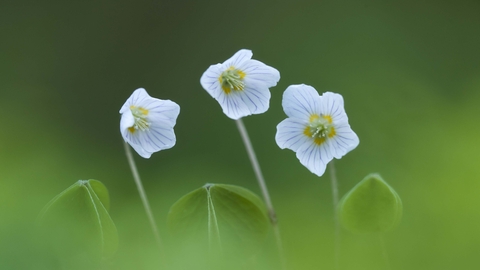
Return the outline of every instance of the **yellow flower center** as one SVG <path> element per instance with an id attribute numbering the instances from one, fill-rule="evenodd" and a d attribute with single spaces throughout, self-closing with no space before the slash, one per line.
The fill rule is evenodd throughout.
<path id="1" fill-rule="evenodd" d="M 309 119 L 309 123 L 304 130 L 304 134 L 308 137 L 312 138 L 315 144 L 320 145 L 324 143 L 327 138 L 331 138 L 335 136 L 336 132 L 334 126 L 332 122 L 332 117 L 329 115 L 322 115 L 312 114 Z"/>
<path id="2" fill-rule="evenodd" d="M 232 90 L 237 91 L 243 91 L 245 86 L 244 79 L 246 74 L 242 71 L 232 66 L 231 67 L 223 72 L 218 79 L 224 92 L 227 94 L 231 93 Z"/>
<path id="3" fill-rule="evenodd" d="M 141 107 L 137 107 L 132 105 L 130 108 L 131 112 L 134 117 L 134 124 L 133 126 L 128 128 L 128 130 L 132 133 L 133 133 L 137 130 L 145 131 L 149 129 L 150 124 L 147 120 L 147 116 L 149 112 L 148 110 Z"/>

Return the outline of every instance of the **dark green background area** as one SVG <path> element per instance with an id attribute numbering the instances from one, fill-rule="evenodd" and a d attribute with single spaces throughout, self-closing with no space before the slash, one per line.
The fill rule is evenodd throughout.
<path id="1" fill-rule="evenodd" d="M 480 78 L 480 1 L 464 1 L 87 1 L 15 1 L 1 0 L 0 9 L 0 269 L 49 269 L 48 254 L 35 239 L 31 228 L 38 213 L 49 200 L 79 179 L 99 179 L 111 192 L 111 215 L 119 230 L 120 248 L 110 265 L 110 269 L 158 269 L 157 250 L 124 154 L 119 127 L 119 109 L 136 88 L 143 87 L 154 97 L 173 100 L 182 107 L 176 128 L 177 144 L 174 148 L 157 153 L 147 160 L 135 157 L 165 242 L 170 242 L 165 223 L 169 207 L 181 196 L 209 182 L 239 185 L 261 194 L 234 122 L 225 116 L 217 102 L 202 89 L 199 79 L 209 65 L 222 62 L 244 47 L 253 50 L 254 58 L 278 69 L 282 75 L 279 84 L 273 88 L 270 109 L 264 114 L 244 118 L 265 175 L 279 219 L 290 269 L 333 269 L 333 210 L 328 173 L 319 179 L 299 163 L 292 151 L 279 149 L 274 140 L 277 124 L 286 117 L 281 106 L 282 93 L 291 84 L 305 83 L 313 86 L 320 92 L 331 91 L 343 94 L 351 126 L 361 139 L 358 148 L 336 162 L 341 196 L 369 173 L 378 171 L 398 193 L 404 202 L 404 216 L 397 229 L 384 235 L 392 269 L 480 269 L 480 180 L 479 152 Z M 374 235 L 358 236 L 342 231 L 342 269 L 386 269 L 378 238 Z M 263 252 L 256 257 L 257 269 L 278 269 L 273 237 L 271 233 Z"/>

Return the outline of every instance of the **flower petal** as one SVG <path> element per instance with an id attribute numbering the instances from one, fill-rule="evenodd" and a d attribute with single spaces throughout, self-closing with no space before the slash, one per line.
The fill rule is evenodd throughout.
<path id="1" fill-rule="evenodd" d="M 134 117 L 130 110 L 127 110 L 122 114 L 120 122 L 120 130 L 122 133 L 123 135 L 123 132 L 129 130 L 127 129 L 133 126 L 135 121 L 134 118 Z M 125 140 L 125 137 L 124 138 Z"/>
<path id="2" fill-rule="evenodd" d="M 153 123 L 155 123 L 155 119 L 161 119 L 169 122 L 169 127 L 172 128 L 175 126 L 178 116 L 180 112 L 180 106 L 174 102 L 170 100 L 164 100 L 156 99 L 155 103 L 151 103 L 145 107 L 143 107 L 149 111 L 147 118 Z"/>
<path id="3" fill-rule="evenodd" d="M 232 66 L 236 68 L 240 66 L 243 62 L 250 60 L 253 55 L 252 51 L 247 49 L 242 49 L 237 52 L 230 58 L 223 63 L 223 67 L 226 69 Z"/>
<path id="4" fill-rule="evenodd" d="M 224 70 L 222 69 L 223 65 L 221 64 L 217 64 L 215 65 L 211 65 L 203 74 L 200 80 L 200 82 L 202 86 L 212 97 L 217 99 L 222 92 L 221 86 L 219 80 L 219 78 Z"/>
<path id="5" fill-rule="evenodd" d="M 163 120 L 161 121 L 156 121 L 155 124 L 150 127 L 149 130 L 143 131 L 135 131 L 139 134 L 134 134 L 138 139 L 139 144 L 145 151 L 154 153 L 162 150 L 168 149 L 174 146 L 176 141 L 176 138 L 172 128 L 168 127 L 169 123 Z"/>
<path id="6" fill-rule="evenodd" d="M 245 80 L 247 85 L 247 80 L 253 80 L 264 83 L 267 88 L 276 86 L 280 78 L 280 74 L 278 70 L 263 63 L 259 61 L 255 60 L 250 60 L 237 67 L 241 70 L 246 74 Z"/>
<path id="7" fill-rule="evenodd" d="M 222 93 L 217 100 L 221 106 L 224 113 L 230 118 L 236 120 L 242 117 L 252 114 L 249 109 L 249 108 L 245 103 L 242 98 L 243 98 L 245 94 L 241 92 L 234 91 L 229 94 Z"/>
<path id="8" fill-rule="evenodd" d="M 245 88 L 243 91 L 236 93 L 242 100 L 248 108 L 249 112 L 248 115 L 253 114 L 258 114 L 263 113 L 268 110 L 269 106 L 269 102 L 271 97 L 271 94 L 268 88 L 263 83 L 259 82 L 253 80 L 245 79 Z"/>
<path id="9" fill-rule="evenodd" d="M 123 114 L 125 111 L 129 110 L 131 105 L 139 104 L 140 103 L 144 102 L 145 99 L 148 99 L 152 97 L 148 95 L 148 94 L 144 88 L 137 88 L 127 100 L 121 108 L 119 112 L 119 113 Z"/>
<path id="10" fill-rule="evenodd" d="M 147 159 L 150 158 L 153 153 L 154 152 L 149 152 L 144 149 L 143 148 L 141 145 L 130 144 L 138 154 L 142 157 Z"/>
<path id="11" fill-rule="evenodd" d="M 331 161 L 333 158 L 326 150 L 324 144 L 319 146 L 312 142 L 312 143 L 303 144 L 296 153 L 297 158 L 300 160 L 301 164 L 308 168 L 310 171 L 318 176 L 322 176 L 326 169 L 327 163 Z"/>
<path id="12" fill-rule="evenodd" d="M 333 122 L 339 123 L 344 122 L 348 122 L 348 118 L 344 109 L 344 104 L 343 97 L 339 94 L 334 93 L 330 92 L 325 92 L 321 97 L 321 113 L 326 115 L 330 115 L 332 118 Z"/>
<path id="13" fill-rule="evenodd" d="M 143 147 L 139 139 L 138 132 L 132 133 L 127 129 L 122 131 L 122 136 L 127 143 L 141 156 L 144 158 L 150 158 L 152 152 L 146 151 Z"/>
<path id="14" fill-rule="evenodd" d="M 359 145 L 359 139 L 355 132 L 351 129 L 348 123 L 344 123 L 343 125 L 340 125 L 336 127 L 336 135 L 330 140 L 336 141 L 334 142 L 338 145 L 337 150 L 338 148 L 342 149 L 340 157 L 344 155 L 354 149 Z"/>
<path id="15" fill-rule="evenodd" d="M 282 105 L 286 114 L 291 117 L 302 119 L 309 119 L 312 114 L 320 114 L 320 99 L 317 91 L 313 87 L 303 84 L 299 85 L 290 85 L 285 91 L 283 95 Z"/>
<path id="16" fill-rule="evenodd" d="M 303 133 L 307 123 L 304 122 L 298 119 L 292 118 L 287 118 L 277 125 L 277 132 L 275 138 L 278 146 L 282 149 L 288 148 L 294 151 L 298 151 L 298 150 L 302 145 L 307 143 L 311 143 L 311 138 L 309 138 Z"/>

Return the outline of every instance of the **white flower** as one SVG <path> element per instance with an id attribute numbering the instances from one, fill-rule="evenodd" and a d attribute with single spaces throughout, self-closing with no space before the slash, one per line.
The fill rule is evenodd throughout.
<path id="1" fill-rule="evenodd" d="M 279 72 L 274 68 L 266 65 L 259 61 L 250 59 L 253 55 L 251 50 L 242 49 L 222 64 L 211 65 L 203 74 L 200 81 L 204 89 L 214 98 L 218 101 L 226 115 L 234 120 L 253 114 L 259 114 L 265 112 L 269 107 L 270 93 L 269 88 L 275 86 L 280 78 Z"/>
<path id="2" fill-rule="evenodd" d="M 339 94 L 327 92 L 320 97 L 314 87 L 302 84 L 300 85 L 290 85 L 284 93 L 282 104 L 285 112 L 289 118 L 285 119 L 281 123 L 277 125 L 276 141 L 279 147 L 283 149 L 287 148 L 296 152 L 296 155 L 300 162 L 313 173 L 320 176 L 324 173 L 328 162 L 335 158 L 339 159 L 347 153 L 357 147 L 359 140 L 357 136 L 350 127 L 347 116 L 344 109 L 343 97 Z"/>
<path id="3" fill-rule="evenodd" d="M 173 147 L 176 142 L 176 138 L 173 129 L 175 125 L 180 109 L 179 105 L 169 100 L 163 100 L 150 97 L 144 88 L 139 88 L 130 96 L 120 110 L 121 117 L 120 126 L 120 130 L 125 142 L 129 143 L 136 151 L 141 156 L 148 159 L 152 153 Z"/>

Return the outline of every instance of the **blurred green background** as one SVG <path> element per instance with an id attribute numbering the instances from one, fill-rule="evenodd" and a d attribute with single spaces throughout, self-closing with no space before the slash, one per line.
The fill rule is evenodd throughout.
<path id="1" fill-rule="evenodd" d="M 305 83 L 314 86 L 319 92 L 332 91 L 343 94 L 351 125 L 360 138 L 360 146 L 336 163 L 342 196 L 368 173 L 379 172 L 404 200 L 404 216 L 397 229 L 384 235 L 392 269 L 480 269 L 480 204 L 479 127 L 474 117 L 480 115 L 480 1 L 465 1 L 253 1 L 15 1 L 1 0 L 0 5 L 0 125 L 0 269 L 52 269 L 52 262 L 44 259 L 49 256 L 34 239 L 33 222 L 43 206 L 52 198 L 79 179 L 99 179 L 109 188 L 112 203 L 111 215 L 119 230 L 120 246 L 117 254 L 109 264 L 109 269 L 158 269 L 158 253 L 123 151 L 118 110 L 136 88 L 143 87 L 154 97 L 173 100 L 182 107 L 176 128 L 177 144 L 174 148 L 156 153 L 148 160 L 135 156 L 163 238 L 170 243 L 165 224 L 169 208 L 179 197 L 209 182 L 239 185 L 261 194 L 234 122 L 222 114 L 220 106 L 200 87 L 199 78 L 209 65 L 222 62 L 243 47 L 253 50 L 255 58 L 278 69 L 282 75 L 279 84 L 271 89 L 272 97 L 269 112 L 244 118 L 265 175 L 278 216 L 290 269 L 333 269 L 333 219 L 329 174 L 318 178 L 300 164 L 292 151 L 279 149 L 274 140 L 277 124 L 286 117 L 281 106 L 282 92 L 291 84 Z M 386 269 L 378 239 L 371 235 L 355 235 L 342 231 L 342 269 Z M 279 269 L 272 232 L 256 259 L 257 269 Z"/>

